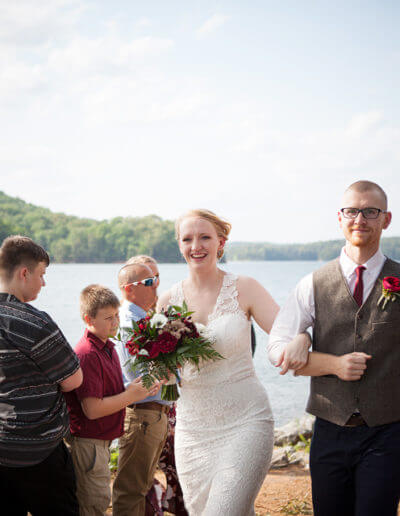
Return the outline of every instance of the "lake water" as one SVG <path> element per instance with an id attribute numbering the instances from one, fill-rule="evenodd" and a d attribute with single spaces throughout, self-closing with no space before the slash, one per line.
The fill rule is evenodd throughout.
<path id="1" fill-rule="evenodd" d="M 117 274 L 121 265 L 117 264 L 54 264 L 49 267 L 46 276 L 47 285 L 33 304 L 40 309 L 48 312 L 59 325 L 73 347 L 82 335 L 84 326 L 79 314 L 79 294 L 84 287 L 92 283 L 100 283 L 110 288 L 119 296 L 117 281 Z M 306 402 L 309 385 L 309 378 L 296 378 L 289 374 L 280 377 L 279 371 L 270 364 L 265 351 L 269 336 L 256 326 L 257 346 L 254 360 L 257 373 L 268 393 L 277 425 L 279 426 L 303 414 Z M 220 267 L 239 275 L 247 275 L 255 278 L 269 291 L 279 304 L 283 303 L 289 293 L 303 276 L 320 267 L 323 262 L 301 262 L 290 261 L 286 262 L 230 262 Z M 159 289 L 159 294 L 186 276 L 188 267 L 184 264 L 159 264 L 161 283 Z"/>

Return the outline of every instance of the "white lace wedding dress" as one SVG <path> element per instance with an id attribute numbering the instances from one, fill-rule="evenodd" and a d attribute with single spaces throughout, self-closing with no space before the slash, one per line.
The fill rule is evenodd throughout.
<path id="1" fill-rule="evenodd" d="M 191 516 L 254 516 L 254 501 L 269 468 L 273 445 L 273 419 L 266 391 L 256 377 L 251 354 L 250 322 L 237 302 L 236 276 L 227 273 L 224 277 L 223 284 L 213 311 L 208 320 L 207 329 L 215 340 L 215 348 L 225 359 L 214 362 L 205 362 L 199 370 L 189 365 L 182 370 L 182 387 L 177 406 L 177 420 L 175 434 L 175 449 L 177 470 L 183 492 L 185 505 Z M 184 299 L 182 282 L 172 286 L 170 303 L 181 306 Z"/>

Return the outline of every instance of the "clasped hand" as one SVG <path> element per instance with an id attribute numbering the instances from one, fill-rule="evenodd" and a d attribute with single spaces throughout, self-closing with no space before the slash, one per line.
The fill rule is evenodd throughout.
<path id="1" fill-rule="evenodd" d="M 311 343 L 310 335 L 307 333 L 301 333 L 294 338 L 286 347 L 282 353 L 275 367 L 281 367 L 280 375 L 286 374 L 289 369 L 294 370 L 300 369 L 306 365 L 308 360 L 309 350 Z"/>

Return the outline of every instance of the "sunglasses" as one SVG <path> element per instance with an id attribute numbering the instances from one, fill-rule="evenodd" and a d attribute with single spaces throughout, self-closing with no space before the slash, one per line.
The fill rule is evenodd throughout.
<path id="1" fill-rule="evenodd" d="M 143 285 L 147 287 L 160 284 L 159 283 L 159 277 L 157 276 L 153 276 L 155 277 L 147 278 L 146 278 L 142 280 L 134 282 L 124 285 L 124 287 L 131 285 L 137 286 L 139 285 Z"/>

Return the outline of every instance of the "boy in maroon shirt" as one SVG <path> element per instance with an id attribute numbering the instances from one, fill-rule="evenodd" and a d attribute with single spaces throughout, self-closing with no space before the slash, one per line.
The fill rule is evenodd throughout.
<path id="1" fill-rule="evenodd" d="M 79 503 L 81 516 L 103 515 L 107 509 L 111 500 L 109 461 L 109 447 L 112 441 L 122 435 L 125 412 L 125 407 L 156 393 L 160 384 L 155 384 L 148 390 L 143 387 L 140 379 L 135 380 L 124 389 L 120 363 L 113 344 L 109 338 L 116 335 L 119 324 L 119 301 L 112 291 L 100 285 L 90 285 L 82 291 L 80 298 L 81 315 L 86 324 L 86 329 L 84 335 L 77 345 L 75 351 L 80 360 L 83 376 L 82 386 L 65 395 L 70 415 L 71 436 L 69 440 L 77 479 L 77 496 Z"/>

